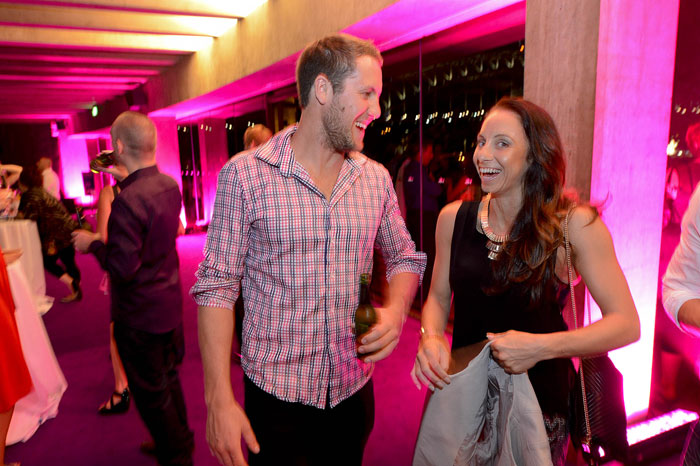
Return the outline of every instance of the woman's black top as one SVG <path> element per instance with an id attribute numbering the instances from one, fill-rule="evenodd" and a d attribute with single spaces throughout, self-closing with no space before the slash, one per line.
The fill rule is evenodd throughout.
<path id="1" fill-rule="evenodd" d="M 462 203 L 456 216 L 452 240 L 450 264 L 450 283 L 453 294 L 454 313 L 453 350 L 485 340 L 487 332 L 497 333 L 514 330 L 532 333 L 549 333 L 568 330 L 561 313 L 563 307 L 556 299 L 534 309 L 528 309 L 529 293 L 523 291 L 520 285 L 515 284 L 502 293 L 494 294 L 485 292 L 493 283 L 492 261 L 487 258 L 486 236 L 476 229 L 479 201 Z M 541 361 L 527 372 L 544 414 L 568 416 L 568 399 L 574 376 L 573 364 L 569 358 Z M 566 286 L 557 282 L 559 288 L 566 292 Z"/>

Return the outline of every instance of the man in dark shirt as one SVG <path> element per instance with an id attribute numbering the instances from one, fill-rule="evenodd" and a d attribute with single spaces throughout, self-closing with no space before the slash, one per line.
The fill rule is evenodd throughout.
<path id="1" fill-rule="evenodd" d="M 177 370 L 184 356 L 184 341 L 182 323 L 182 299 L 176 243 L 181 205 L 181 196 L 177 183 L 170 177 L 159 172 L 155 160 L 156 132 L 154 124 L 147 116 L 133 112 L 123 112 L 110 128 L 115 157 L 129 173 L 119 184 L 121 191 L 114 201 L 108 223 L 108 241 L 104 243 L 99 234 L 80 230 L 73 234 L 76 249 L 93 254 L 108 273 L 111 281 L 111 309 L 115 338 L 137 409 L 154 439 L 156 456 L 161 465 L 192 465 L 193 436 L 188 426 L 184 400 Z M 110 167 L 107 172 L 118 170 Z"/>

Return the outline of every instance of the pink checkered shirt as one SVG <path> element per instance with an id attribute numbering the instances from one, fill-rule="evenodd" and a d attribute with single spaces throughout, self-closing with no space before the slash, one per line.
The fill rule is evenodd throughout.
<path id="1" fill-rule="evenodd" d="M 324 408 L 328 397 L 332 407 L 357 392 L 371 376 L 373 365 L 361 362 L 357 357 L 352 325 L 359 298 L 359 275 L 372 272 L 374 245 L 379 246 L 387 266 L 387 280 L 398 273 L 407 272 L 422 276 L 426 262 L 425 254 L 417 252 L 399 212 L 397 200 L 388 171 L 359 153 L 351 153 L 344 162 L 330 200 L 323 196 L 302 166 L 295 162 L 289 139 L 297 127 L 282 132 L 256 151 L 239 155 L 227 163 L 220 171 L 217 194 L 202 261 L 196 274 L 197 280 L 190 292 L 198 305 L 232 309 L 241 287 L 245 306 L 243 325 L 242 365 L 245 373 L 260 388 L 282 400 Z"/>

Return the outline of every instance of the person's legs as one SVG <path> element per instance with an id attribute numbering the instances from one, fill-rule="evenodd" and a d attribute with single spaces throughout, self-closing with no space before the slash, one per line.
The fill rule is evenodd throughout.
<path id="1" fill-rule="evenodd" d="M 323 444 L 324 448 L 319 449 L 319 455 L 315 457 L 311 463 L 319 466 L 329 464 L 341 466 L 361 466 L 365 447 L 374 424 L 375 407 L 372 380 L 370 379 L 364 387 L 351 397 L 343 401 L 335 407 L 324 410 L 324 425 L 321 432 L 326 434 Z"/>
<path id="2" fill-rule="evenodd" d="M 66 269 L 66 273 L 74 279 L 76 286 L 80 284 L 81 278 L 81 274 L 79 269 L 75 261 L 75 250 L 72 245 L 62 249 L 58 251 L 58 257 L 64 265 Z"/>
<path id="3" fill-rule="evenodd" d="M 56 277 L 60 279 L 63 275 L 67 275 L 65 270 L 57 264 L 59 258 L 58 254 L 50 255 L 44 253 L 43 256 L 44 267 L 46 271 L 47 271 Z"/>
<path id="4" fill-rule="evenodd" d="M 194 445 L 193 435 L 188 426 L 185 412 L 185 408 L 176 368 L 184 353 L 184 340 L 182 334 L 182 327 L 164 334 L 153 334 L 126 327 L 116 322 L 114 326 L 114 335 L 135 404 L 155 443 L 158 462 L 163 465 L 191 465 Z"/>
<path id="5" fill-rule="evenodd" d="M 245 409 L 260 447 L 260 454 L 248 454 L 249 466 L 276 465 L 282 464 L 289 465 L 361 465 L 365 445 L 374 423 L 374 401 L 371 381 L 357 393 L 334 408 L 320 409 L 298 403 L 290 403 L 282 401 L 260 389 L 245 376 Z"/>
<path id="6" fill-rule="evenodd" d="M 127 380 L 123 365 L 117 349 L 116 343 L 114 339 L 114 322 L 110 323 L 110 357 L 113 370 L 115 384 L 111 399 L 102 404 L 99 409 L 100 413 L 105 414 L 122 413 L 127 411 L 129 406 L 130 400 Z"/>

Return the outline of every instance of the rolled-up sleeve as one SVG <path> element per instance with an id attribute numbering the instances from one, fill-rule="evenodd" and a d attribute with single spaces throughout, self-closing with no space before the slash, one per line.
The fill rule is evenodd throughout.
<path id="1" fill-rule="evenodd" d="M 376 240 L 386 264 L 386 277 L 389 282 L 394 275 L 401 273 L 412 273 L 419 276 L 419 284 L 423 277 L 427 262 L 427 257 L 425 253 L 416 251 L 416 247 L 407 229 L 399 208 L 397 197 L 388 174 L 386 172 L 385 195 L 385 200 L 383 213 Z"/>
<path id="2" fill-rule="evenodd" d="M 236 164 L 231 161 L 224 166 L 219 174 L 217 190 L 212 217 L 208 230 L 204 251 L 204 258 L 200 264 L 196 273 L 196 282 L 189 292 L 199 306 L 216 307 L 232 309 L 240 291 L 240 284 L 248 247 L 249 224 L 246 218 L 246 201 Z"/>
<path id="3" fill-rule="evenodd" d="M 700 224 L 700 189 L 696 189 L 693 194 L 687 210 L 682 221 L 680 241 L 673 255 L 663 278 L 662 294 L 664 307 L 669 315 L 679 328 L 683 329 L 678 320 L 678 313 L 683 304 L 692 299 L 700 299 L 700 233 L 698 229 Z"/>

